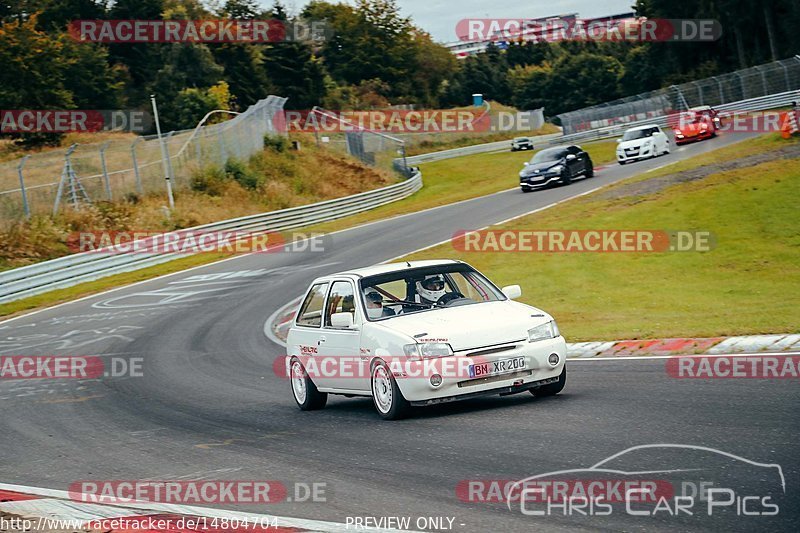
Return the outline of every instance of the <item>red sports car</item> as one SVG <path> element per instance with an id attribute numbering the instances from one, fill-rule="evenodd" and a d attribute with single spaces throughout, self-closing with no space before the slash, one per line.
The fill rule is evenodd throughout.
<path id="1" fill-rule="evenodd" d="M 692 108 L 681 114 L 673 130 L 676 144 L 679 145 L 691 142 L 715 137 L 720 123 L 716 111 L 709 106 L 702 106 L 700 107 Z"/>

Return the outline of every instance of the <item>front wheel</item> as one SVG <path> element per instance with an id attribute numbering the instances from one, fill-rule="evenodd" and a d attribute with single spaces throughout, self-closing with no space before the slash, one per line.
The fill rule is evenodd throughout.
<path id="1" fill-rule="evenodd" d="M 535 397 L 543 397 L 556 395 L 562 391 L 566 383 L 567 371 L 565 365 L 557 381 L 553 383 L 539 387 L 530 391 Z"/>
<path id="2" fill-rule="evenodd" d="M 572 175 L 570 170 L 569 169 L 565 169 L 562 174 L 561 181 L 562 185 L 569 185 L 572 181 Z"/>
<path id="3" fill-rule="evenodd" d="M 395 420 L 403 418 L 408 415 L 410 408 L 410 404 L 403 396 L 388 366 L 383 361 L 377 362 L 372 371 L 371 385 L 373 402 L 378 413 L 384 420 Z"/>
<path id="4" fill-rule="evenodd" d="M 290 371 L 290 377 L 292 392 L 294 398 L 299 408 L 303 411 L 317 410 L 325 407 L 328 395 L 319 391 L 308 375 L 301 362 L 297 358 L 291 360 Z"/>

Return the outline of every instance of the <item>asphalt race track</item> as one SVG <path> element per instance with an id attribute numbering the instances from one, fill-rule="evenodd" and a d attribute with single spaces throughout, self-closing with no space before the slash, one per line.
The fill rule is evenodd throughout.
<path id="1" fill-rule="evenodd" d="M 681 148 L 667 156 L 624 166 L 613 165 L 571 185 L 524 195 L 517 189 L 336 233 L 327 238 L 325 252 L 294 252 L 243 256 L 81 300 L 0 324 L 0 355 L 96 355 L 143 359 L 143 376 L 92 380 L 1 380 L 0 482 L 63 489 L 76 480 L 119 479 L 272 479 L 292 483 L 326 482 L 327 502 L 286 502 L 265 507 L 239 506 L 241 510 L 341 522 L 352 516 L 453 517 L 456 531 L 605 530 L 795 530 L 800 518 L 799 393 L 796 380 L 678 380 L 667 376 L 663 360 L 570 362 L 568 386 L 558 398 L 536 399 L 529 394 L 469 401 L 419 410 L 411 420 L 383 423 L 374 412 L 370 399 L 331 398 L 325 411 L 301 413 L 292 400 L 287 382 L 273 374 L 272 361 L 283 352 L 263 335 L 265 318 L 304 290 L 311 279 L 324 273 L 376 263 L 450 238 L 455 230 L 480 228 L 688 156 L 698 154 L 743 138 L 729 135 Z M 608 516 L 526 516 L 499 503 L 465 503 L 455 495 L 461 480 L 515 480 L 551 471 L 585 468 L 634 445 L 670 443 L 710 447 L 754 461 L 781 465 L 787 483 L 778 516 L 741 517 L 730 511 L 708 515 L 640 517 L 616 512 Z M 673 468 L 696 470 L 709 466 L 701 454 L 686 453 Z M 765 481 L 763 469 L 744 469 L 739 479 L 744 483 Z M 517 176 L 497 176 L 514 186 Z"/>

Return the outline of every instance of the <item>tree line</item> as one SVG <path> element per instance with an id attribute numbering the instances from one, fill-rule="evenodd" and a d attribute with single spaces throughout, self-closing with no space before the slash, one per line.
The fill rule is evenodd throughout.
<path id="1" fill-rule="evenodd" d="M 395 0 L 357 0 L 353 5 L 314 0 L 292 17 L 279 1 L 265 10 L 254 0 L 227 0 L 210 7 L 199 0 L 0 0 L 0 109 L 148 109 L 150 93 L 157 95 L 164 130 L 191 128 L 210 109 L 241 110 L 270 94 L 288 96 L 287 109 L 307 109 L 317 104 L 334 109 L 368 109 L 403 104 L 431 107 L 467 106 L 473 93 L 524 109 L 544 107 L 548 116 L 629 95 L 790 56 L 800 52 L 800 4 L 793 0 L 638 0 L 634 7 L 638 15 L 654 18 L 712 18 L 722 23 L 723 36 L 713 43 L 609 42 L 510 42 L 502 48 L 491 44 L 485 52 L 459 60 L 400 12 Z M 290 22 L 298 18 L 327 21 L 334 35 L 322 42 L 97 44 L 74 41 L 67 32 L 69 21 L 81 19 L 201 20 L 202 19 L 275 19 Z M 51 138 L 38 136 L 37 143 Z"/>

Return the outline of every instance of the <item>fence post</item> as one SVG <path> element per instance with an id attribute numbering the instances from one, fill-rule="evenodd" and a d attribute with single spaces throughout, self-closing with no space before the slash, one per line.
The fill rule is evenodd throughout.
<path id="1" fill-rule="evenodd" d="M 198 166 L 202 166 L 202 158 L 201 147 L 200 136 L 197 136 L 192 142 L 196 143 L 195 144 L 195 150 Z M 202 129 L 205 131 L 205 128 Z"/>
<path id="2" fill-rule="evenodd" d="M 788 69 L 782 60 L 778 62 L 780 64 L 783 69 L 784 73 L 784 77 L 786 84 L 786 90 L 788 91 L 792 91 L 789 79 L 788 70 Z"/>
<path id="3" fill-rule="evenodd" d="M 168 145 L 170 139 L 176 131 L 171 131 L 165 136 L 164 141 L 164 153 L 166 157 L 166 164 L 168 169 L 168 173 L 172 182 L 174 186 L 177 186 L 176 176 L 175 176 L 171 158 Z"/>
<path id="4" fill-rule="evenodd" d="M 136 153 L 136 146 L 142 139 L 142 137 L 137 137 L 135 141 L 131 145 L 131 153 L 133 165 L 134 174 L 136 183 L 137 191 L 140 196 L 144 194 L 140 173 L 139 171 Z"/>
<path id="5" fill-rule="evenodd" d="M 217 136 L 220 153 L 220 165 L 224 165 L 227 159 L 227 157 L 224 140 L 222 136 L 221 127 L 217 132 Z"/>
<path id="6" fill-rule="evenodd" d="M 716 81 L 719 89 L 720 100 L 719 105 L 726 103 L 725 101 L 723 87 L 721 81 L 715 76 L 711 79 Z"/>
<path id="7" fill-rule="evenodd" d="M 23 172 L 23 168 L 30 155 L 25 155 L 21 160 L 17 167 L 19 181 L 20 185 L 20 189 L 22 197 L 23 209 L 26 218 L 30 218 L 30 210 L 24 181 Z"/>
<path id="8" fill-rule="evenodd" d="M 107 170 L 107 168 L 105 156 L 105 152 L 109 145 L 111 141 L 106 141 L 100 148 L 100 154 L 104 183 L 108 200 L 112 202 L 112 193 L 109 176 Z"/>
<path id="9" fill-rule="evenodd" d="M 758 66 L 754 66 L 754 69 L 760 74 L 762 82 L 763 95 L 765 96 L 769 94 L 767 86 L 766 79 L 764 73 Z"/>

